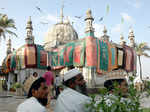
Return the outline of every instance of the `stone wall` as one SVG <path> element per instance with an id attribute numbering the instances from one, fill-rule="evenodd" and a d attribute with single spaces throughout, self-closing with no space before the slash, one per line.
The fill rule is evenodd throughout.
<path id="1" fill-rule="evenodd" d="M 15 72 L 17 75 L 17 82 L 23 83 L 25 79 L 31 75 L 35 72 L 37 72 L 39 77 L 43 75 L 46 71 L 46 69 L 41 69 L 31 68 L 27 68 L 29 69 L 16 70 Z"/>

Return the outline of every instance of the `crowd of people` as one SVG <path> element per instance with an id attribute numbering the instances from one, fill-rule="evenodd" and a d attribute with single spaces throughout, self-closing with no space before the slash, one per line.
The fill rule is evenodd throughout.
<path id="1" fill-rule="evenodd" d="M 33 74 L 32 78 L 34 78 L 32 84 L 27 84 L 30 85 L 30 86 L 28 90 L 26 90 L 27 94 L 27 99 L 17 107 L 17 112 L 52 112 L 51 107 L 50 105 L 52 96 L 54 96 L 54 93 L 52 87 L 54 87 L 56 92 L 56 104 L 54 110 L 54 112 L 88 112 L 88 109 L 84 107 L 86 103 L 90 102 L 91 98 L 88 96 L 87 92 L 86 81 L 85 81 L 81 71 L 78 71 L 80 70 L 74 68 L 65 73 L 63 79 L 61 79 L 59 75 L 56 75 L 55 79 L 52 72 L 50 65 L 49 67 L 48 65 L 47 70 L 42 76 L 43 77 L 38 77 L 38 74 L 36 73 Z M 126 87 L 126 83 L 123 81 L 125 80 L 119 80 L 120 87 L 124 89 L 125 91 L 124 84 Z M 112 90 L 112 87 L 110 86 L 112 82 L 106 82 L 104 86 L 109 89 Z"/>

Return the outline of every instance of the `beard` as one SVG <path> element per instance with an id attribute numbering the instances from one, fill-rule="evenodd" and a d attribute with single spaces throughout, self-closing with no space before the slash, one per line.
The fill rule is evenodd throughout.
<path id="1" fill-rule="evenodd" d="M 78 91 L 78 92 L 83 94 L 87 96 L 87 89 L 86 84 L 82 85 L 76 85 L 75 90 Z"/>
<path id="2" fill-rule="evenodd" d="M 48 99 L 46 98 L 37 98 L 37 99 L 41 105 L 46 106 L 48 101 Z"/>

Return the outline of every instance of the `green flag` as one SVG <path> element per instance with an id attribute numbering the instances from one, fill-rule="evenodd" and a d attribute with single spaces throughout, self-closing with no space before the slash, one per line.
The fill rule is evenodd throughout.
<path id="1" fill-rule="evenodd" d="M 106 15 L 108 15 L 110 9 L 109 5 L 107 5 L 106 10 Z"/>
<path id="2" fill-rule="evenodd" d="M 121 20 L 121 24 L 125 23 L 124 22 L 124 18 L 122 16 Z"/>

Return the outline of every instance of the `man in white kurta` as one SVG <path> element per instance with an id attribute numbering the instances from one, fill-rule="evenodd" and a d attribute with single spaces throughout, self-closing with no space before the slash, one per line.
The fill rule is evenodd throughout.
<path id="1" fill-rule="evenodd" d="M 35 97 L 32 97 L 26 100 L 21 104 L 18 106 L 17 111 L 18 112 L 46 112 L 46 108 L 39 103 Z"/>
<path id="2" fill-rule="evenodd" d="M 89 97 L 77 91 L 76 87 L 81 84 L 82 85 L 86 84 L 85 83 L 84 79 L 83 78 L 82 74 L 79 70 L 75 69 L 73 69 L 64 74 L 64 82 L 66 82 L 68 83 L 64 85 L 67 86 L 61 93 L 58 98 L 56 102 L 56 106 L 55 107 L 54 112 L 86 112 L 88 111 L 85 105 L 89 103 L 90 99 Z"/>
<path id="3" fill-rule="evenodd" d="M 86 105 L 89 101 L 90 100 L 89 97 L 86 96 L 72 89 L 68 88 L 64 89 L 66 90 L 62 90 L 64 91 L 60 94 L 56 103 L 56 107 L 54 111 L 55 112 L 87 112 L 87 110 L 85 106 L 85 103 Z"/>
<path id="4" fill-rule="evenodd" d="M 41 77 L 39 78 L 38 79 L 34 81 L 29 90 L 28 95 L 28 99 L 27 99 L 23 102 L 20 104 L 19 105 L 17 108 L 17 112 L 46 112 L 46 106 L 47 102 L 48 90 L 46 84 L 46 82 L 44 78 Z"/>

